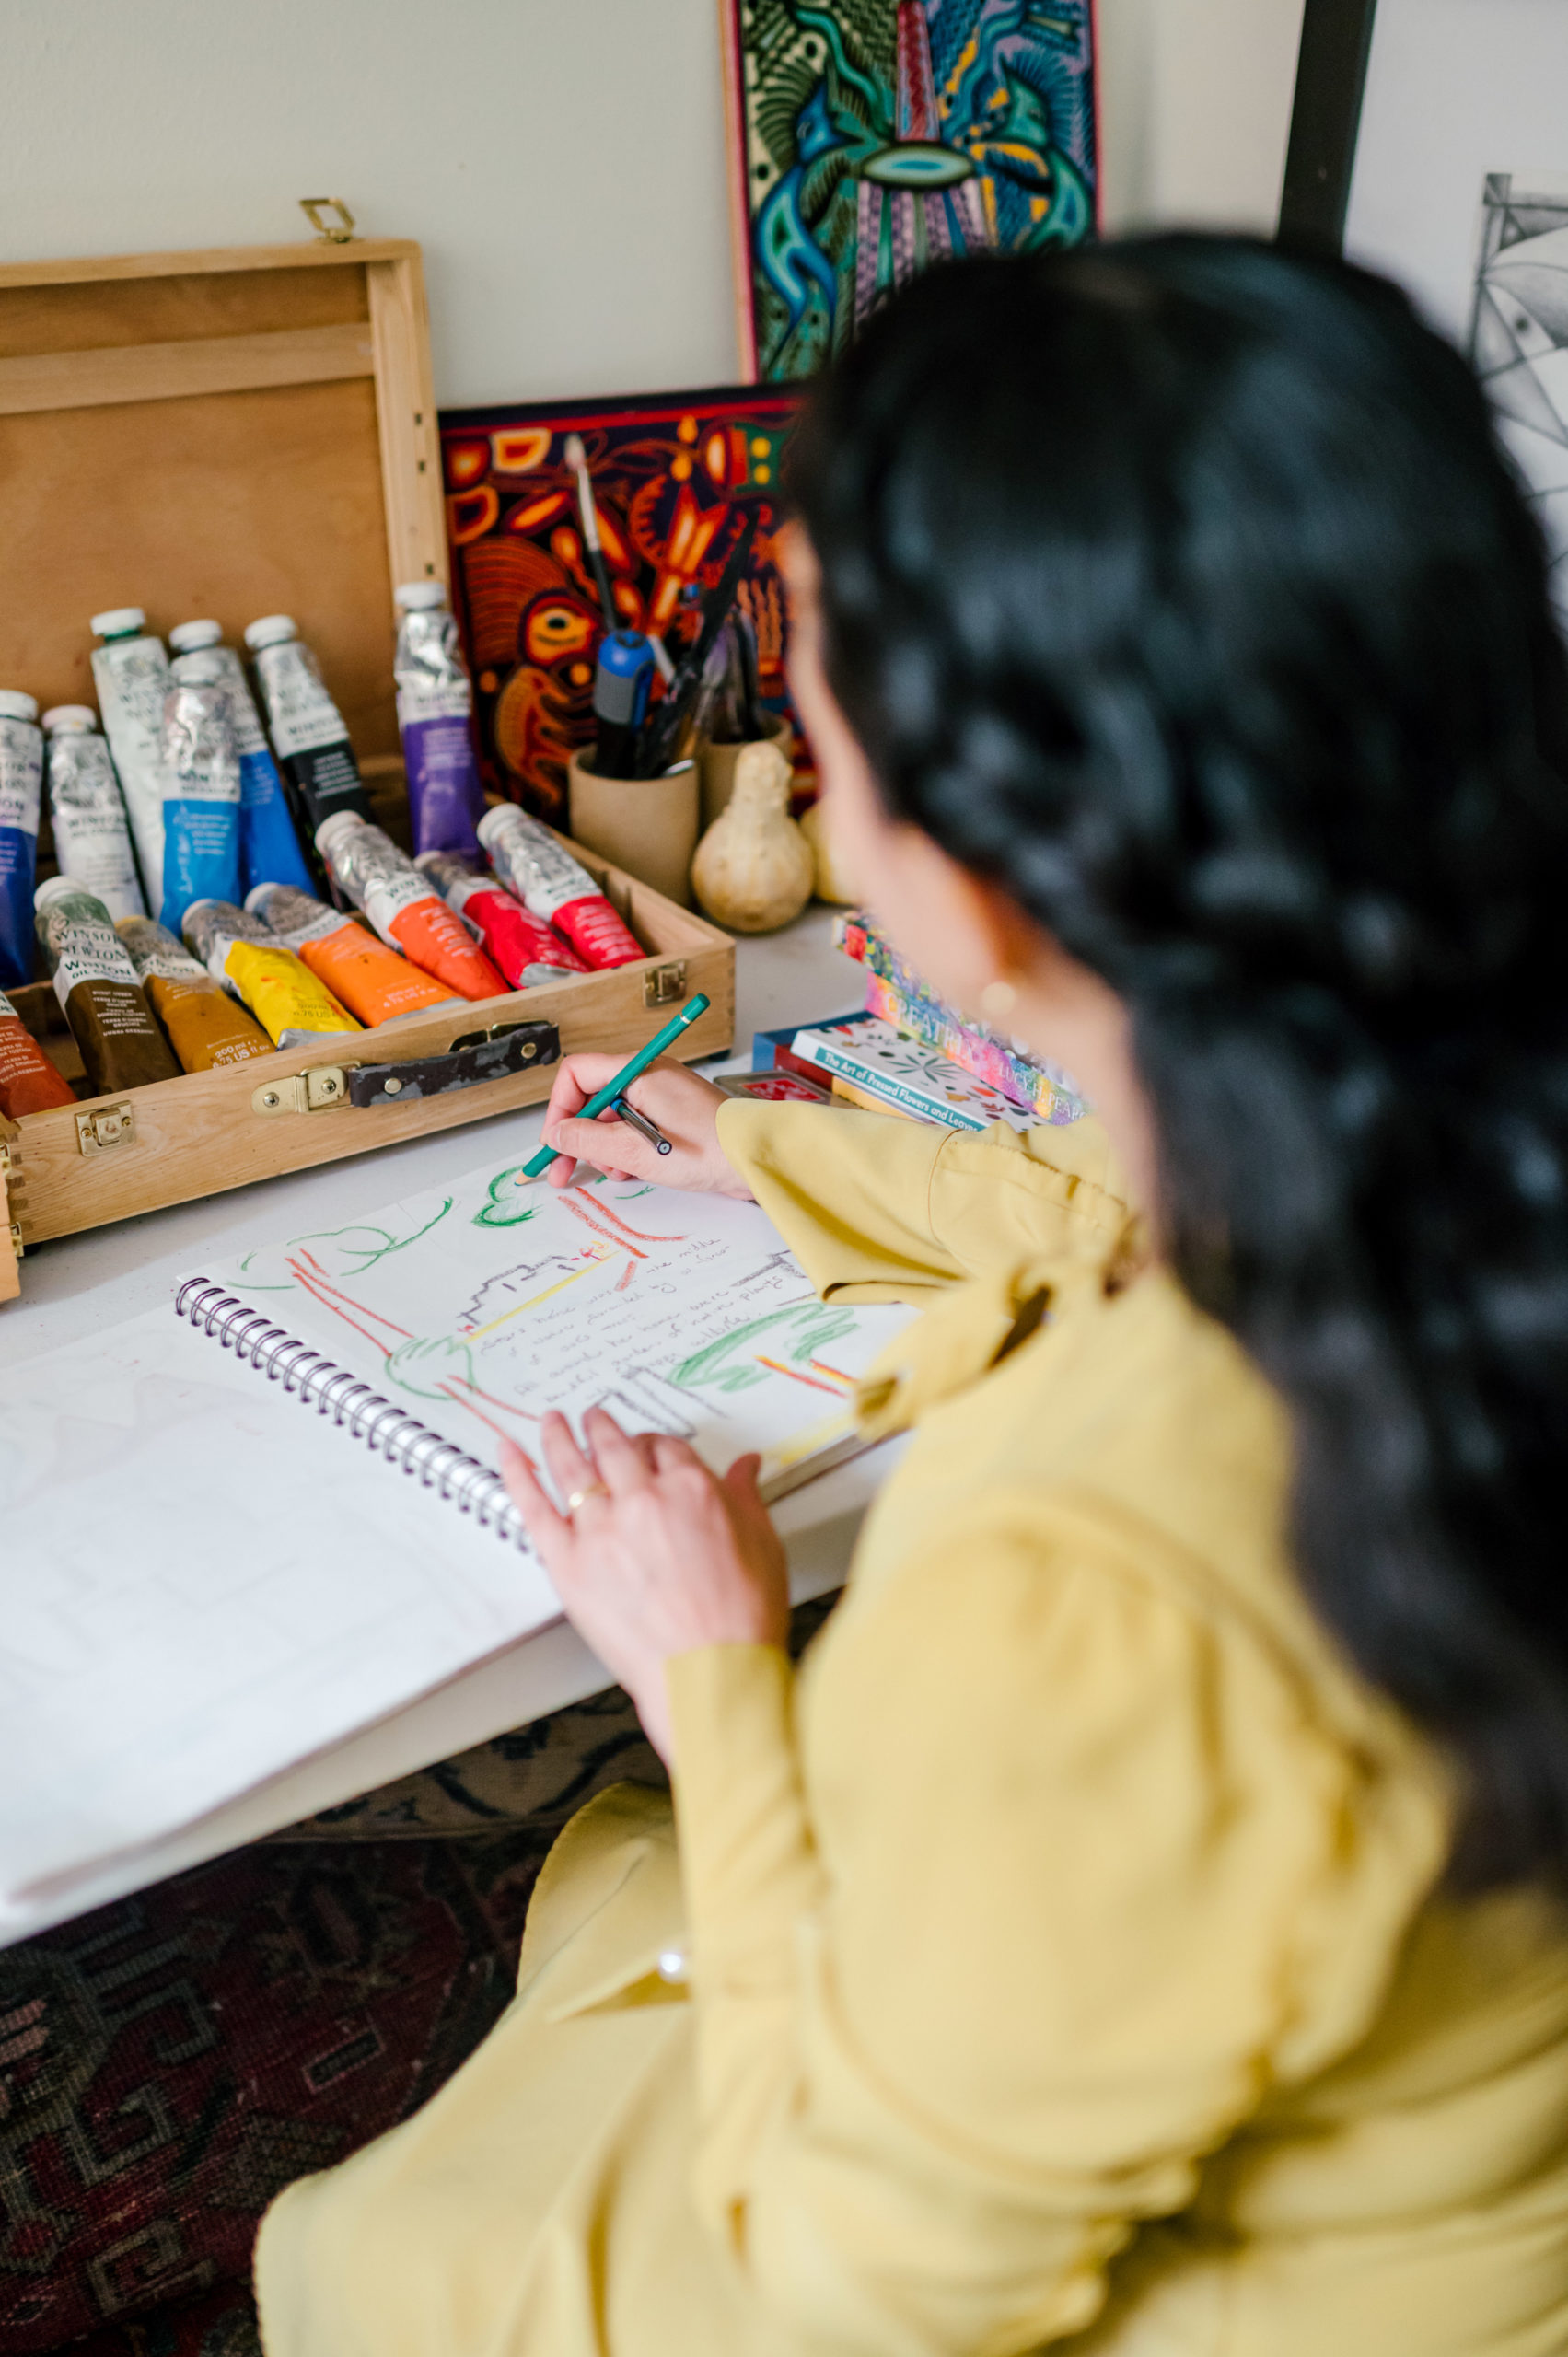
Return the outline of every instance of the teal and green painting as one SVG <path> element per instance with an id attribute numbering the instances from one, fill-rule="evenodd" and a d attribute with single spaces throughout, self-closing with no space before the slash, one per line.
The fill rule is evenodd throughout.
<path id="1" fill-rule="evenodd" d="M 748 243 L 741 339 L 760 379 L 807 378 L 842 350 L 882 296 L 934 261 L 990 250 L 1014 252 L 1077 243 L 1094 232 L 1096 180 L 1093 0 L 726 0 L 735 171 Z"/>

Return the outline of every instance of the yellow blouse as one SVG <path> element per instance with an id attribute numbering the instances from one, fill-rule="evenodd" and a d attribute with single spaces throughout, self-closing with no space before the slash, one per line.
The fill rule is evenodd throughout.
<path id="1" fill-rule="evenodd" d="M 663 1799 L 621 1787 L 582 1813 L 552 1853 L 531 1910 L 517 2001 L 489 2041 L 422 2114 L 338 2169 L 289 2189 L 265 2223 L 257 2265 L 268 2357 L 999 2357 L 1068 2340 L 1087 2357 L 1540 2357 L 1568 2348 L 1568 1929 L 1544 1896 L 1524 1890 L 1462 1906 L 1438 1894 L 1452 1796 L 1429 1747 L 1352 1669 L 1305 1605 L 1284 1544 L 1290 1434 L 1279 1403 L 1234 1343 L 1156 1269 L 1121 1284 L 1130 1222 L 1096 1125 L 975 1137 L 841 1110 L 732 1104 L 721 1141 L 825 1296 L 928 1302 L 863 1398 L 871 1430 L 918 1429 L 865 1524 L 846 1596 L 796 1676 L 773 1648 L 713 1647 L 671 1663 L 677 1843 Z"/>

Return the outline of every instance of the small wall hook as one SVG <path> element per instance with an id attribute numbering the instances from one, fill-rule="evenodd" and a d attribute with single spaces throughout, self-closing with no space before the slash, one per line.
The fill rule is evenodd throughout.
<path id="1" fill-rule="evenodd" d="M 355 232 L 354 217 L 343 199 L 336 197 L 318 197 L 299 200 L 299 204 L 318 237 L 324 241 L 337 243 L 351 241 Z M 322 211 L 329 208 L 339 216 L 336 222 L 322 220 Z"/>

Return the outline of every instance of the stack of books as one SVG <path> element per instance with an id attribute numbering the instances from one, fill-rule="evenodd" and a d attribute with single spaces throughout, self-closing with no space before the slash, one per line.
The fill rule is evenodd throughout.
<path id="1" fill-rule="evenodd" d="M 984 1130 L 999 1120 L 1020 1132 L 1042 1122 L 1060 1126 L 1080 1119 L 1085 1106 L 1064 1074 L 1029 1058 L 1017 1045 L 962 1018 L 926 987 L 862 914 L 851 913 L 838 920 L 837 945 L 866 970 L 866 1008 L 819 1025 L 757 1034 L 753 1041 L 752 1073 L 726 1085 L 736 1095 L 816 1096 L 952 1127 Z"/>

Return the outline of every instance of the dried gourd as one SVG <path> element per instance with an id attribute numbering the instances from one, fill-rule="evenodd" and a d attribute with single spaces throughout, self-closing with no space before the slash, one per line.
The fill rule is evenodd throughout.
<path id="1" fill-rule="evenodd" d="M 732 799 L 703 837 L 692 862 L 691 883 L 701 906 L 714 921 L 738 933 L 770 933 L 793 920 L 812 895 L 815 867 L 811 848 L 787 811 L 792 769 L 775 743 L 761 740 L 744 747 L 736 760 Z"/>

